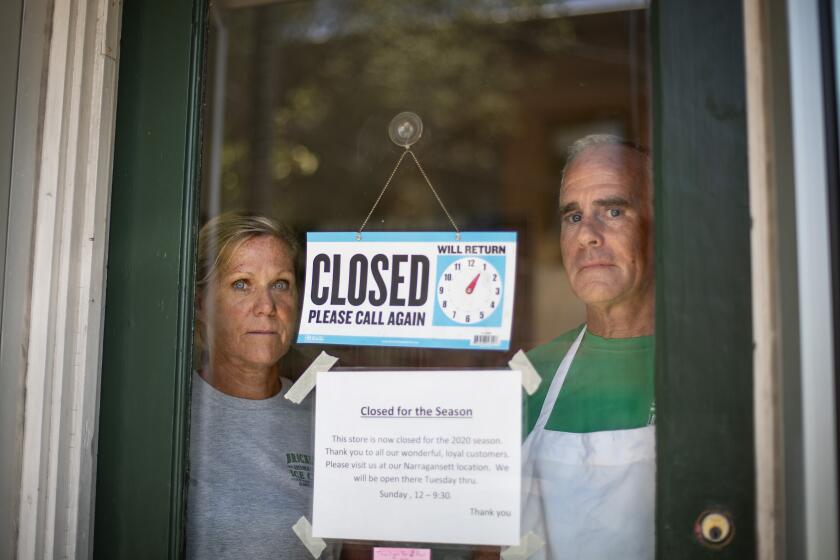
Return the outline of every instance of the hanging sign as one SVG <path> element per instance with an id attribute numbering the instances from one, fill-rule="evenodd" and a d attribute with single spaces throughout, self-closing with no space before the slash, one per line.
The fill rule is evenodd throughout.
<path id="1" fill-rule="evenodd" d="M 498 545 L 519 544 L 520 532 L 521 372 L 509 370 L 473 370 L 465 371 L 319 371 L 317 379 L 313 490 L 313 536 L 326 538 Z"/>
<path id="2" fill-rule="evenodd" d="M 516 232 L 461 232 L 458 240 L 452 232 L 368 232 L 359 240 L 356 232 L 310 232 L 307 236 L 307 258 L 305 291 L 298 339 L 299 343 L 505 350 L 509 349 L 513 310 L 516 256 Z"/>

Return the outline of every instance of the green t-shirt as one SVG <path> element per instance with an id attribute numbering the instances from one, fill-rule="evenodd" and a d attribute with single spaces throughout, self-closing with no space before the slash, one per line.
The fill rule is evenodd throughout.
<path id="1" fill-rule="evenodd" d="M 654 368 L 654 342 L 652 336 L 620 339 L 607 339 L 586 332 L 546 425 L 548 430 L 578 433 L 639 428 L 654 423 L 655 418 L 653 376 Z M 570 331 L 550 342 L 528 352 L 528 357 L 543 379 L 538 391 L 526 400 L 524 426 L 525 434 L 530 433 L 537 421 L 548 390 L 560 363 L 580 332 L 581 326 Z"/>

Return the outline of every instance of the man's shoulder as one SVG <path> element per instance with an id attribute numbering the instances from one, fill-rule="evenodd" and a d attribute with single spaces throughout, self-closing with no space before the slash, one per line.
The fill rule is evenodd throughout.
<path id="1" fill-rule="evenodd" d="M 581 324 L 554 339 L 527 352 L 528 359 L 540 375 L 542 382 L 536 392 L 526 398 L 525 420 L 523 424 L 523 439 L 532 430 L 540 414 L 540 410 L 547 395 L 548 390 L 555 375 L 558 367 L 581 330 Z"/>
<path id="2" fill-rule="evenodd" d="M 527 356 L 534 366 L 540 369 L 539 365 L 554 364 L 559 363 L 566 354 L 573 343 L 579 334 L 583 325 L 580 325 L 562 334 L 549 342 L 538 346 L 527 352 Z"/>

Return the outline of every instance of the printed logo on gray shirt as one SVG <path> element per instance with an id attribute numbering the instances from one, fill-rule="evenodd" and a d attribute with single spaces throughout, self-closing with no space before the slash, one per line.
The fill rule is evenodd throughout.
<path id="1" fill-rule="evenodd" d="M 312 466 L 311 455 L 304 453 L 286 453 L 286 459 L 289 472 L 290 478 L 301 486 L 309 488 L 312 484 Z"/>

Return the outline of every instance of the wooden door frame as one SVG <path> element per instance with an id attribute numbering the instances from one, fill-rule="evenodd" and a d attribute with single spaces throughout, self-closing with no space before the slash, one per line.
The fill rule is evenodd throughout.
<path id="1" fill-rule="evenodd" d="M 712 553 L 694 538 L 694 521 L 705 508 L 721 508 L 733 516 L 737 537 L 714 555 L 724 558 L 747 558 L 756 555 L 752 388 L 749 225 L 742 18 L 739 5 L 725 0 L 670 1 L 652 5 L 654 53 L 654 112 L 657 232 L 657 414 L 659 459 L 657 479 L 657 557 L 706 558 Z M 204 0 L 192 4 L 151 0 L 125 5 L 114 171 L 102 383 L 94 554 L 101 558 L 178 557 L 181 549 L 187 394 L 189 376 L 200 129 L 200 100 L 206 21 Z M 720 213 L 710 198 L 731 200 Z"/>
<path id="2" fill-rule="evenodd" d="M 206 1 L 180 2 L 152 0 L 144 2 L 127 2 L 124 7 L 108 258 L 108 274 L 101 386 L 96 488 L 94 556 L 98 558 L 178 558 L 182 547 L 188 394 L 191 360 L 194 260 L 196 234 L 202 76 L 206 21 Z"/>
<path id="3" fill-rule="evenodd" d="M 657 470 L 656 531 L 657 558 L 752 558 L 756 555 L 750 237 L 743 18 L 741 4 L 722 0 L 703 2 L 660 0 L 652 6 L 655 189 L 657 306 L 656 321 Z M 703 545 L 694 533 L 697 520 L 707 511 L 721 512 L 730 517 L 736 529 L 730 544 L 716 549 Z"/>

